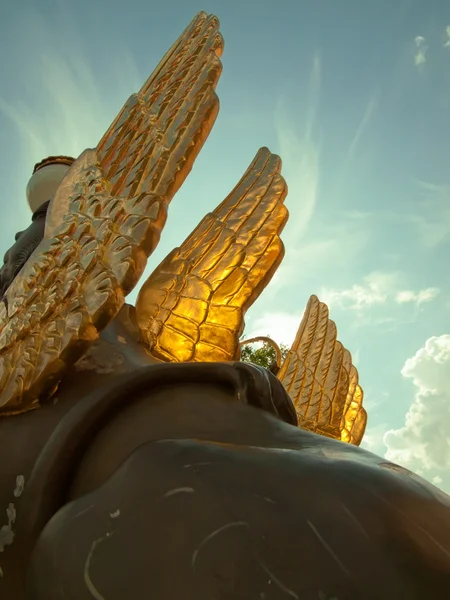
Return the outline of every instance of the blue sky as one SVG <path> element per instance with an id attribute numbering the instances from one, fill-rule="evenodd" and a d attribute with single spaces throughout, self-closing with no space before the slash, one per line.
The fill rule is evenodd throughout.
<path id="1" fill-rule="evenodd" d="M 24 228 L 30 219 L 24 191 L 34 163 L 52 153 L 78 156 L 86 147 L 94 147 L 128 96 L 136 91 L 198 10 L 218 15 L 225 40 L 224 69 L 218 89 L 222 107 L 216 125 L 185 185 L 173 201 L 160 246 L 149 262 L 149 273 L 234 186 L 261 145 L 281 155 L 289 192 L 286 202 L 291 217 L 283 235 L 287 256 L 267 290 L 248 314 L 246 333 L 269 334 L 281 343 L 292 341 L 310 293 L 328 303 L 342 340 L 355 357 L 370 419 L 364 444 L 373 451 L 411 468 L 450 493 L 450 283 L 448 275 L 450 230 L 450 179 L 448 143 L 450 130 L 450 4 L 445 0 L 318 0 L 255 0 L 146 2 L 23 0 L 19 5 L 2 6 L 0 82 L 0 175 L 4 188 L 0 201 L 1 253 L 11 245 L 15 232 Z"/>

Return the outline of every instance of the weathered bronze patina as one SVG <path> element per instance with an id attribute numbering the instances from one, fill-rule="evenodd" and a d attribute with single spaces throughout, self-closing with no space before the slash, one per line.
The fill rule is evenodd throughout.
<path id="1" fill-rule="evenodd" d="M 0 598 L 19 600 L 120 600 L 127 598 L 247 600 L 254 599 L 382 600 L 444 598 L 450 588 L 450 498 L 412 473 L 358 448 L 366 425 L 362 391 L 349 352 L 340 343 L 326 306 L 312 295 L 292 348 L 276 377 L 264 369 L 239 362 L 239 341 L 246 311 L 268 283 L 284 255 L 280 234 L 288 216 L 284 203 L 287 192 L 279 158 L 262 148 L 235 189 L 154 271 L 141 289 L 135 308 L 124 303 L 125 296 L 137 282 L 165 224 L 168 204 L 188 173 L 213 124 L 219 106 L 214 90 L 220 71 L 221 38 L 217 19 L 201 13 L 181 36 L 137 95 L 132 96 L 96 148 L 84 152 L 67 171 L 49 205 L 42 204 L 7 255 L 0 276 L 0 447 L 4 457 L 0 477 Z M 53 157 L 40 163 L 43 170 Z"/>

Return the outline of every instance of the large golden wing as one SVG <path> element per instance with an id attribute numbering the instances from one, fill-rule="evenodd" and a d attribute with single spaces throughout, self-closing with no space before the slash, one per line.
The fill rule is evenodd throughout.
<path id="1" fill-rule="evenodd" d="M 333 438 L 342 440 L 356 445 L 360 444 L 365 430 L 367 415 L 362 405 L 363 392 L 358 383 L 358 372 L 352 364 L 350 352 L 344 348 L 337 338 L 336 324 L 329 318 L 328 307 L 315 296 L 311 295 L 294 342 L 282 366 L 278 376 L 293 400 L 298 416 L 299 426 Z"/>
<path id="2" fill-rule="evenodd" d="M 281 160 L 264 147 L 258 153 L 239 183 L 226 199 L 211 213 L 207 215 L 179 248 L 174 249 L 155 270 L 141 289 L 136 304 L 137 320 L 152 354 L 165 361 L 229 361 L 239 358 L 239 337 L 243 329 L 245 312 L 268 283 L 283 257 L 284 249 L 279 235 L 289 215 L 283 201 L 287 192 L 286 185 L 280 174 Z"/>
<path id="3" fill-rule="evenodd" d="M 74 164 L 61 184 L 49 208 L 44 239 L 8 290 L 0 308 L 0 414 L 10 414 L 30 409 L 55 388 L 67 364 L 72 363 L 118 311 L 145 268 L 147 257 L 155 248 L 165 221 L 169 202 L 186 177 L 213 124 L 218 108 L 218 100 L 214 91 L 221 69 L 219 58 L 222 48 L 217 19 L 200 13 L 177 41 L 139 92 L 131 97 L 95 149 L 85 151 Z"/>

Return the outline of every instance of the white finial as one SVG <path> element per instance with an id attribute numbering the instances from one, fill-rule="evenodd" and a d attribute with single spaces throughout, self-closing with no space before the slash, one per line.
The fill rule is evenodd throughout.
<path id="1" fill-rule="evenodd" d="M 49 156 L 35 165 L 32 176 L 29 181 L 27 187 L 27 197 L 28 203 L 33 213 L 40 208 L 43 204 L 52 199 L 60 183 L 70 167 L 76 161 L 73 157 L 61 155 L 59 156 Z"/>
<path id="2" fill-rule="evenodd" d="M 64 164 L 49 164 L 36 171 L 31 177 L 28 183 L 26 192 L 28 203 L 33 213 L 48 200 L 52 199 L 62 179 L 70 167 Z"/>

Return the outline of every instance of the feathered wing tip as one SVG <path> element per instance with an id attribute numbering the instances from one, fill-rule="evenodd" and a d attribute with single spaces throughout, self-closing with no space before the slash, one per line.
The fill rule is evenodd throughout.
<path id="1" fill-rule="evenodd" d="M 166 220 L 168 204 L 183 182 L 211 129 L 218 111 L 218 102 L 215 89 L 221 70 L 222 40 L 216 18 L 200 13 L 172 47 L 139 92 L 130 98 L 94 150 L 86 150 L 75 162 L 62 181 L 48 209 L 44 239 L 6 292 L 6 300 L 0 306 L 0 414 L 6 415 L 30 410 L 55 389 L 67 365 L 73 364 L 123 306 L 124 297 L 137 283 L 145 267 L 147 258 L 155 248 Z"/>
<path id="2" fill-rule="evenodd" d="M 178 362 L 195 361 L 236 361 L 239 354 L 239 337 L 243 330 L 245 312 L 267 285 L 283 257 L 284 249 L 279 236 L 289 215 L 283 203 L 287 192 L 285 181 L 280 175 L 281 160 L 262 147 L 236 187 L 216 209 L 205 217 L 180 247 L 174 249 L 153 272 L 141 289 L 136 304 L 137 320 L 151 353 L 162 360 Z"/>
<path id="3" fill-rule="evenodd" d="M 311 296 L 308 303 L 293 344 L 283 364 L 278 376 L 293 400 L 297 413 L 300 426 L 320 434 L 342 440 L 356 445 L 360 444 L 366 427 L 367 415 L 362 405 L 364 393 L 358 383 L 358 373 L 352 362 L 350 353 L 337 339 L 336 324 L 330 319 L 327 306 L 315 296 Z"/>
<path id="4" fill-rule="evenodd" d="M 216 16 L 199 13 L 174 44 L 139 91 L 129 98 L 97 145 L 95 155 L 87 159 L 81 155 L 64 179 L 50 205 L 46 221 L 46 236 L 51 237 L 56 227 L 61 224 L 67 214 L 80 208 L 73 198 L 77 191 L 94 193 L 106 190 L 109 195 L 123 199 L 134 200 L 152 195 L 152 201 L 147 209 L 150 214 L 155 212 L 154 204 L 158 201 L 166 206 L 184 181 L 211 130 L 218 113 L 219 101 L 215 91 L 222 69 L 220 58 L 223 48 L 223 39 L 219 31 L 219 22 Z M 80 187 L 80 176 L 84 176 L 84 186 Z"/>

